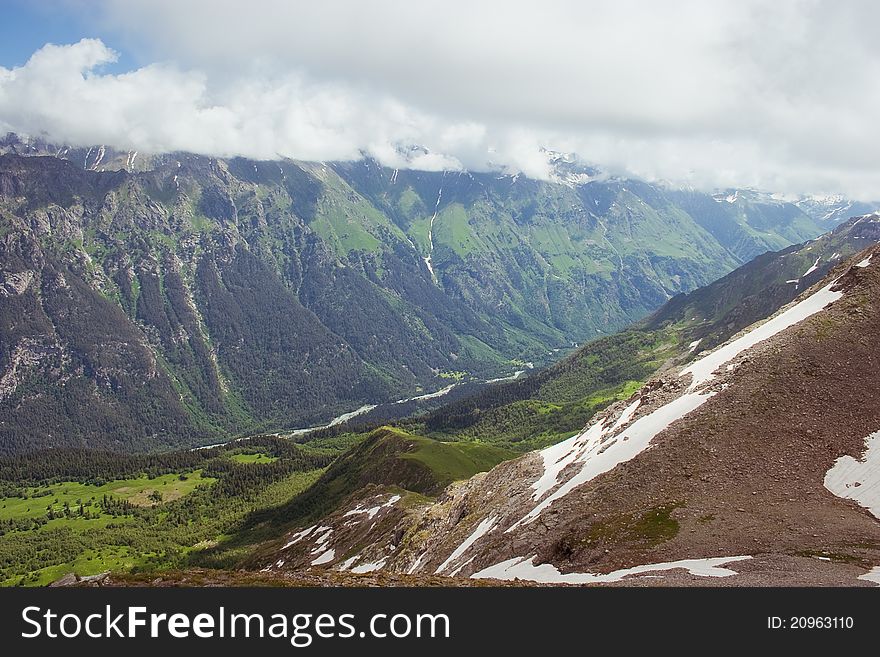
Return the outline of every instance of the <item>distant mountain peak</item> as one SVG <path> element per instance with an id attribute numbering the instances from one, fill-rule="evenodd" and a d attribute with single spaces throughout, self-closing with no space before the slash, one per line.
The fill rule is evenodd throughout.
<path id="1" fill-rule="evenodd" d="M 550 168 L 550 179 L 554 182 L 571 187 L 575 187 L 602 179 L 608 179 L 606 175 L 597 167 L 586 162 L 575 153 L 558 151 L 542 147 L 541 152 L 547 157 L 547 161 Z"/>
<path id="2" fill-rule="evenodd" d="M 805 195 L 794 201 L 799 208 L 815 220 L 828 224 L 835 224 L 845 221 L 851 217 L 869 214 L 880 209 L 880 201 L 870 202 L 864 202 L 854 201 L 841 194 L 828 194 L 824 195 Z"/>

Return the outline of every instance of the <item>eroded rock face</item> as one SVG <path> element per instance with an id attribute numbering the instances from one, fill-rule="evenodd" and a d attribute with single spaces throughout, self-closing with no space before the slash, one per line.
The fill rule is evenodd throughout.
<path id="1" fill-rule="evenodd" d="M 27 290 L 34 278 L 34 272 L 26 270 L 25 271 L 15 272 L 0 271 L 0 296 L 6 296 L 21 295 Z"/>
<path id="2" fill-rule="evenodd" d="M 5 367 L 0 374 L 0 402 L 14 396 L 19 387 L 32 377 L 39 376 L 47 376 L 58 380 L 62 380 L 65 367 L 69 362 L 61 345 L 57 342 L 27 338 L 22 338 L 13 348 L 7 359 Z"/>

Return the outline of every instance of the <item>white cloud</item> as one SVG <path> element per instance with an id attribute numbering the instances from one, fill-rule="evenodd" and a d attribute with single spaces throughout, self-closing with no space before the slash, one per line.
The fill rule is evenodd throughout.
<path id="1" fill-rule="evenodd" d="M 880 197 L 880 168 L 874 155 L 880 148 L 880 43 L 872 32 L 880 17 L 880 6 L 873 2 L 685 0 L 657 3 L 621 0 L 469 3 L 456 1 L 332 0 L 316 3 L 257 0 L 244 4 L 227 0 L 103 0 L 101 25 L 146 61 L 160 62 L 121 76 L 100 73 L 113 54 L 98 40 L 40 50 L 23 68 L 0 70 L 0 123 L 20 132 L 40 133 L 83 144 L 108 143 L 148 150 L 185 150 L 218 155 L 239 154 L 257 158 L 347 159 L 366 151 L 393 167 L 406 164 L 400 150 L 417 143 L 429 149 L 409 164 L 426 169 L 504 167 L 542 178 L 548 171 L 540 146 L 574 151 L 611 169 L 703 187 L 750 185 L 789 193 L 842 191 L 858 198 Z"/>

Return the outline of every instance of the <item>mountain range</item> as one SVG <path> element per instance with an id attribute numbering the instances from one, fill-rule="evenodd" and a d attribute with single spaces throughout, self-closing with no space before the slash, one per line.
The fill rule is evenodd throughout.
<path id="1" fill-rule="evenodd" d="M 390 170 L 371 160 L 320 163 L 210 158 L 186 154 L 142 155 L 101 146 L 80 150 L 8 135 L 0 146 L 0 452 L 64 445 L 149 450 L 205 444 L 245 434 L 314 425 L 363 406 L 441 390 L 452 382 L 502 378 L 529 365 L 547 365 L 577 345 L 642 319 L 673 297 L 708 284 L 762 253 L 814 238 L 835 223 L 811 208 L 744 190 L 721 196 L 605 176 L 571 158 L 557 156 L 554 180 L 538 181 L 514 174 Z"/>

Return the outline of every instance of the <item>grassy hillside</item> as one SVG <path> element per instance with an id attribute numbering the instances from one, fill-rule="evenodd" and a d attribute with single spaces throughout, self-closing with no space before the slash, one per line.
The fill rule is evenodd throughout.
<path id="1" fill-rule="evenodd" d="M 515 452 L 490 445 L 441 442 L 417 436 L 398 428 L 382 427 L 371 432 L 360 442 L 337 458 L 315 485 L 272 515 L 274 522 L 303 524 L 319 518 L 337 508 L 346 498 L 369 485 L 392 486 L 423 495 L 435 495 L 453 481 L 468 478 L 479 472 L 488 470 L 503 461 L 516 456 Z"/>
<path id="2" fill-rule="evenodd" d="M 409 444 L 410 451 L 401 454 L 399 458 L 413 461 L 427 468 L 434 480 L 427 488 L 419 492 L 428 493 L 437 491 L 451 482 L 466 479 L 479 472 L 487 471 L 499 463 L 516 456 L 515 452 L 490 445 L 462 443 L 446 443 L 413 436 L 399 431 L 401 440 Z"/>
<path id="3" fill-rule="evenodd" d="M 367 434 L 351 437 L 352 446 L 338 456 L 330 466 L 313 484 L 291 499 L 277 505 L 257 508 L 244 519 L 235 531 L 207 549 L 192 556 L 190 562 L 199 567 L 230 568 L 252 562 L 255 554 L 275 544 L 280 536 L 290 528 L 309 526 L 354 499 L 382 490 L 392 489 L 404 497 L 404 504 L 417 503 L 438 494 L 451 482 L 466 479 L 479 472 L 487 471 L 502 461 L 518 456 L 516 452 L 489 445 L 441 442 L 417 436 L 397 428 L 382 427 Z M 350 443 L 346 437 L 336 445 Z"/>

